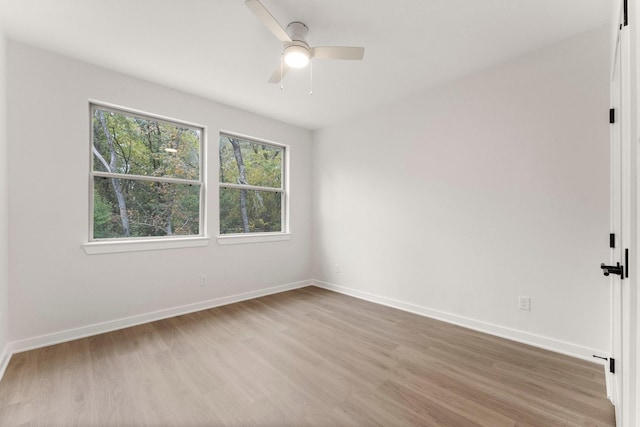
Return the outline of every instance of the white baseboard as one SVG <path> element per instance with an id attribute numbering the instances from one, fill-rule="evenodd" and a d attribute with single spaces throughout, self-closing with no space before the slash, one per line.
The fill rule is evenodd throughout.
<path id="1" fill-rule="evenodd" d="M 405 311 L 465 327 L 470 329 L 544 349 L 574 357 L 598 364 L 603 364 L 602 360 L 593 357 L 594 354 L 602 356 L 602 351 L 597 350 L 543 336 L 538 335 L 461 316 L 381 296 L 362 291 L 317 280 L 312 280 L 314 286 L 322 288 Z"/>
<path id="2" fill-rule="evenodd" d="M 239 302 L 308 286 L 312 284 L 309 280 L 292 283 L 263 289 L 204 301 L 157 311 L 114 320 L 48 334 L 9 343 L 7 351 L 8 355 L 7 360 L 13 354 L 60 343 L 96 335 L 121 329 L 168 318 Z"/>
<path id="3" fill-rule="evenodd" d="M 10 346 L 8 343 L 2 350 L 0 353 L 0 379 L 2 379 L 10 361 L 12 353 L 10 350 Z"/>
<path id="4" fill-rule="evenodd" d="M 618 397 L 617 394 L 618 387 L 617 382 L 617 375 L 613 374 L 605 367 L 606 392 L 608 400 L 614 405 L 616 405 Z"/>

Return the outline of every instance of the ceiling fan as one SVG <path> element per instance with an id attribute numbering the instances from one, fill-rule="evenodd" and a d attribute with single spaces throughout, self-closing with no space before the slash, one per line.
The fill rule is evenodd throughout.
<path id="1" fill-rule="evenodd" d="M 295 21 L 290 23 L 285 30 L 275 19 L 271 14 L 259 0 L 245 0 L 245 4 L 278 39 L 283 42 L 283 60 L 280 65 L 274 72 L 269 80 L 270 83 L 279 83 L 290 68 L 302 68 L 306 66 L 312 58 L 325 59 L 359 60 L 363 59 L 364 53 L 364 47 L 328 46 L 310 47 L 305 38 L 308 33 L 309 29 L 304 23 Z"/>

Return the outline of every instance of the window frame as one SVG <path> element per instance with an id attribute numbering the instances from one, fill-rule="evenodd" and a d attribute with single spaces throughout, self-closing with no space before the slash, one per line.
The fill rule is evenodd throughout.
<path id="1" fill-rule="evenodd" d="M 290 161 L 291 149 L 289 145 L 265 139 L 225 130 L 220 130 L 218 134 L 218 153 L 220 149 L 221 140 L 224 136 L 241 139 L 248 142 L 260 145 L 266 145 L 282 149 L 282 169 L 281 184 L 280 188 L 272 187 L 264 187 L 247 184 L 225 183 L 220 182 L 220 171 L 221 165 L 218 163 L 218 201 L 218 216 L 217 239 L 219 245 L 269 242 L 290 240 L 291 236 L 290 225 Z M 248 190 L 259 191 L 277 192 L 281 194 L 281 231 L 273 232 L 264 232 L 234 233 L 222 234 L 220 228 L 220 190 L 223 188 L 244 189 Z"/>
<path id="2" fill-rule="evenodd" d="M 206 183 L 207 179 L 206 161 L 207 127 L 195 123 L 112 104 L 93 100 L 89 100 L 89 117 L 88 121 L 89 129 L 89 218 L 87 242 L 82 245 L 86 253 L 91 254 L 148 250 L 204 246 L 208 245 L 206 209 L 207 201 Z M 93 117 L 96 109 L 123 115 L 137 117 L 199 131 L 200 135 L 198 164 L 199 170 L 199 180 L 158 176 L 116 173 L 94 170 L 95 155 L 93 151 L 94 144 Z M 197 185 L 200 189 L 199 194 L 199 219 L 198 234 L 186 235 L 96 238 L 94 237 L 94 201 L 95 181 L 97 177 L 177 184 Z"/>

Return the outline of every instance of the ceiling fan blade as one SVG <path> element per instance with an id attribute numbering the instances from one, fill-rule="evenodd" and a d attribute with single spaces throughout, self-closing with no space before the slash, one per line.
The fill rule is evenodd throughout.
<path id="1" fill-rule="evenodd" d="M 290 42 L 292 41 L 290 37 L 287 33 L 260 1 L 256 0 L 246 0 L 245 4 L 260 20 L 280 41 L 285 42 Z"/>
<path id="2" fill-rule="evenodd" d="M 330 46 L 322 46 L 320 47 L 315 47 L 311 49 L 311 57 L 321 59 L 331 59 L 354 60 L 362 60 L 364 55 L 364 47 L 352 47 Z"/>
<path id="3" fill-rule="evenodd" d="M 280 83 L 282 79 L 289 69 L 289 68 L 284 62 L 274 71 L 269 80 L 269 83 Z"/>

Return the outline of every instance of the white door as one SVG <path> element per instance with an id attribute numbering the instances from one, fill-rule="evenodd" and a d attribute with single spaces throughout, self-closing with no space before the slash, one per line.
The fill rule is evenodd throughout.
<path id="1" fill-rule="evenodd" d="M 624 369 L 628 362 L 624 359 L 625 353 L 624 343 L 625 331 L 629 324 L 625 323 L 624 306 L 625 297 L 628 293 L 629 271 L 628 249 L 630 245 L 630 137 L 628 132 L 629 96 L 630 92 L 628 71 L 629 67 L 629 32 L 624 23 L 624 14 L 621 10 L 619 30 L 617 33 L 611 79 L 611 99 L 612 117 L 610 145 L 611 179 L 610 205 L 611 215 L 610 258 L 608 264 L 602 266 L 603 272 L 609 277 L 611 322 L 611 350 L 607 378 L 609 397 L 615 406 L 617 426 L 626 426 L 629 422 L 624 420 L 625 414 L 623 410 L 625 404 L 626 386 L 623 374 Z"/>

